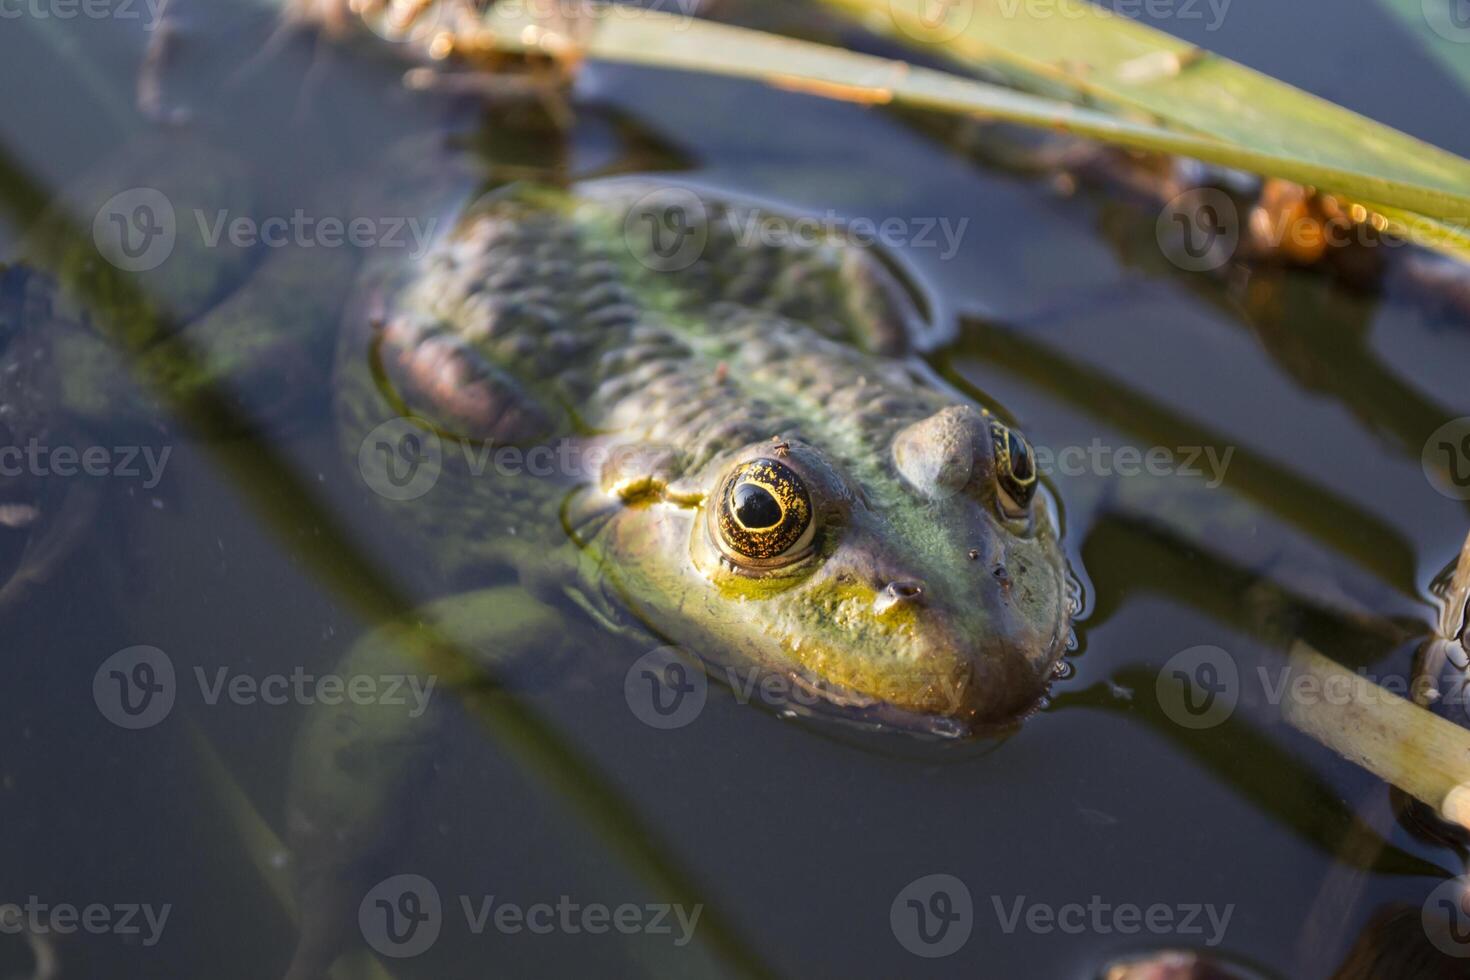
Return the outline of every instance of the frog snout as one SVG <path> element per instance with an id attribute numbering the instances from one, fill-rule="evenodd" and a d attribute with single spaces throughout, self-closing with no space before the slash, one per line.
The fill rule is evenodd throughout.
<path id="1" fill-rule="evenodd" d="M 978 720 L 996 720 L 1012 716 L 1034 702 L 1045 692 L 1046 676 L 1037 670 L 1035 663 L 1024 646 L 1008 636 L 989 636 L 968 650 L 971 669 L 968 683 L 963 693 L 963 702 Z"/>

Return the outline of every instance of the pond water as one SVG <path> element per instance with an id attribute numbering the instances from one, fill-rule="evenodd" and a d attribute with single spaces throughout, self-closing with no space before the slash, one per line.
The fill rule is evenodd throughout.
<path id="1" fill-rule="evenodd" d="M 166 75 L 164 102 L 193 120 L 166 133 L 132 109 L 149 17 L 0 20 L 0 257 L 29 256 L 38 213 L 80 184 L 174 164 L 206 190 L 208 217 L 250 183 L 255 215 L 350 214 L 345 190 L 402 148 L 450 138 L 507 174 L 671 173 L 735 197 L 780 201 L 796 212 L 872 220 L 948 218 L 954 248 L 910 244 L 895 255 L 954 336 L 928 356 L 937 371 L 1016 423 L 1056 461 L 1048 482 L 1063 516 L 1065 548 L 1084 595 L 1075 649 L 1045 708 L 1006 738 L 938 743 L 780 717 L 715 684 L 695 722 L 667 732 L 643 723 L 624 697 L 624 673 L 649 645 L 608 636 L 565 676 L 534 668 L 504 678 L 543 752 L 461 715 L 410 802 L 412 834 L 382 871 L 428 878 L 444 902 L 440 937 L 419 957 L 381 960 L 392 976 L 1091 977 L 1115 958 L 1162 947 L 1207 948 L 1278 977 L 1333 977 L 1365 932 L 1398 949 L 1425 942 L 1418 911 L 1442 883 L 1464 871 L 1465 850 L 1433 835 L 1386 785 L 1283 724 L 1268 695 L 1296 636 L 1387 683 L 1411 676 L 1414 649 L 1437 615 L 1428 587 L 1464 540 L 1467 508 L 1425 479 L 1420 450 L 1437 425 L 1470 412 L 1470 333 L 1404 295 L 1357 295 L 1309 273 L 1260 273 L 1243 289 L 1173 268 L 1154 246 L 1155 211 L 993 170 L 968 143 L 921 119 L 726 80 L 590 65 L 578 85 L 573 128 L 560 134 L 523 109 L 489 110 L 401 89 L 392 57 L 276 37 L 268 14 L 224 3 L 189 5 Z M 142 425 L 105 410 L 88 443 L 149 450 L 84 487 L 75 551 L 3 613 L 0 902 L 106 907 L 106 924 L 49 936 L 63 977 L 280 977 L 295 945 L 295 919 L 268 884 L 282 859 L 250 812 L 281 834 L 289 749 L 306 707 L 210 698 L 197 679 L 327 673 L 388 601 L 405 607 L 443 593 L 425 561 L 382 523 L 334 432 L 325 377 L 289 405 L 268 378 L 236 385 L 223 400 L 250 423 L 249 434 L 214 438 L 168 414 Z M 1163 17 L 1157 25 L 1461 154 L 1470 154 L 1466 97 L 1378 7 L 1236 0 L 1220 23 Z M 692 936 L 610 931 L 475 928 L 483 904 L 647 906 L 672 899 L 703 908 Z M 100 712 L 93 679 L 109 655 L 140 644 L 163 650 L 180 678 L 175 708 L 154 726 L 128 731 Z M 1219 722 L 1194 728 L 1158 682 L 1178 654 L 1204 647 L 1238 672 L 1238 706 Z M 933 874 L 953 876 L 973 904 L 971 932 L 958 952 L 936 958 L 899 923 L 909 890 Z M 0 934 L 0 976 L 26 976 L 32 960 L 19 936 Z M 1137 476 L 1144 455 L 1158 448 L 1168 472 Z"/>

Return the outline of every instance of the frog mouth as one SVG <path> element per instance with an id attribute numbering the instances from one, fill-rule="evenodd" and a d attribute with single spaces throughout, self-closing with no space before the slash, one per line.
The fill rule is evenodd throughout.
<path id="1" fill-rule="evenodd" d="M 982 720 L 963 714 L 924 711 L 907 708 L 822 677 L 800 667 L 735 665 L 717 656 L 695 654 L 707 675 L 730 690 L 735 698 L 775 712 L 778 716 L 865 732 L 900 734 L 938 741 L 964 740 L 995 735 L 1012 730 L 1042 705 L 1040 700 L 1025 710 L 999 720 Z"/>
<path id="2" fill-rule="evenodd" d="M 1012 723 L 983 727 L 967 717 L 915 711 L 860 693 L 826 680 L 803 673 L 791 674 L 791 682 L 819 699 L 809 711 L 810 717 L 852 728 L 882 732 L 893 732 L 940 740 L 956 740 L 969 738 L 992 728 L 1009 727 Z M 806 702 L 794 699 L 795 707 L 786 706 L 785 711 L 798 716 Z"/>

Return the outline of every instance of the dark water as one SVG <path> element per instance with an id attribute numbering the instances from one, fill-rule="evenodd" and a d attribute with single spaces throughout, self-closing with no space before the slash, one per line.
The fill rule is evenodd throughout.
<path id="1" fill-rule="evenodd" d="M 994 172 L 913 119 L 737 83 L 593 66 L 580 83 L 577 126 L 561 140 L 397 89 L 392 60 L 286 42 L 259 54 L 271 24 L 248 8 L 197 7 L 170 73 L 169 99 L 196 113 L 186 135 L 159 136 L 130 110 L 144 32 L 125 20 L 0 21 L 0 147 L 5 159 L 0 246 L 16 255 L 41 203 L 159 141 L 184 168 L 206 169 L 197 139 L 254 172 L 261 214 L 322 207 L 389 148 L 416 134 L 454 132 L 501 163 L 587 175 L 614 166 L 681 172 L 711 186 L 842 216 L 969 219 L 956 255 L 913 246 L 897 256 L 960 332 L 932 358 L 937 368 L 1016 419 L 1038 446 L 1232 451 L 1218 487 L 1196 477 L 1126 478 L 1098 467 L 1052 480 L 1087 603 L 1071 677 L 1057 686 L 1050 707 L 1002 743 L 935 747 L 791 723 L 715 689 L 697 722 L 671 733 L 644 726 L 622 698 L 622 672 L 645 648 L 610 639 L 572 679 L 522 678 L 523 701 L 621 804 L 571 803 L 516 752 L 466 719 L 413 804 L 416 834 L 389 869 L 433 879 L 447 906 L 443 936 L 422 958 L 383 962 L 398 977 L 738 974 L 706 941 L 725 933 L 777 976 L 1091 976 L 1112 958 L 1153 947 L 1207 945 L 1284 977 L 1329 977 L 1373 919 L 1406 908 L 1407 931 L 1389 946 L 1424 945 L 1417 912 L 1436 885 L 1463 871 L 1463 852 L 1416 834 L 1383 784 L 1284 726 L 1249 687 L 1256 668 L 1277 669 L 1284 639 L 1298 634 L 1382 679 L 1407 677 L 1417 636 L 1433 621 L 1427 586 L 1459 548 L 1467 510 L 1425 480 L 1419 450 L 1436 425 L 1470 411 L 1463 375 L 1470 335 L 1401 297 L 1358 297 L 1309 275 L 1260 277 L 1251 314 L 1217 281 L 1178 273 L 1151 251 L 1153 216 Z M 3 620 L 0 901 L 170 907 L 156 945 L 113 931 L 54 936 L 63 977 L 272 977 L 285 970 L 296 928 L 265 885 L 198 749 L 203 742 L 278 833 L 288 746 L 302 708 L 204 703 L 192 673 L 329 671 L 385 595 L 433 595 L 397 542 L 378 532 L 317 396 L 279 419 L 249 390 L 239 399 L 259 424 L 253 438 L 205 439 L 185 427 L 105 430 L 98 442 L 170 447 L 166 476 L 157 486 L 109 478 L 81 549 Z M 1177 19 L 1160 26 L 1455 151 L 1470 154 L 1465 98 L 1375 6 L 1235 1 L 1218 31 Z M 660 901 L 646 862 L 609 843 L 608 825 L 626 819 L 706 914 L 687 950 L 659 936 L 471 933 L 457 899 L 618 904 Z M 161 725 L 125 732 L 98 713 L 92 677 L 109 654 L 139 643 L 164 649 L 183 677 L 178 707 Z M 1174 723 L 1154 684 L 1173 655 L 1204 644 L 1223 648 L 1248 680 L 1240 711 L 1199 732 Z M 910 954 L 890 927 L 890 908 L 908 883 L 934 873 L 960 878 L 974 900 L 974 932 L 959 953 L 931 960 Z M 1020 906 L 1164 905 L 1201 932 L 1005 925 Z M 26 970 L 20 939 L 4 936 L 0 976 Z M 1208 905 L 1231 916 L 1220 931 L 1187 909 Z"/>

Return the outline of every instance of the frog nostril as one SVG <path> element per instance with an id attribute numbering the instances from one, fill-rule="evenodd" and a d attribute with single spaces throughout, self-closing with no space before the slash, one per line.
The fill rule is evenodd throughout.
<path id="1" fill-rule="evenodd" d="M 875 611 L 880 614 L 899 606 L 917 604 L 921 598 L 924 590 L 924 583 L 914 580 L 898 580 L 889 583 L 880 591 L 874 602 Z"/>

